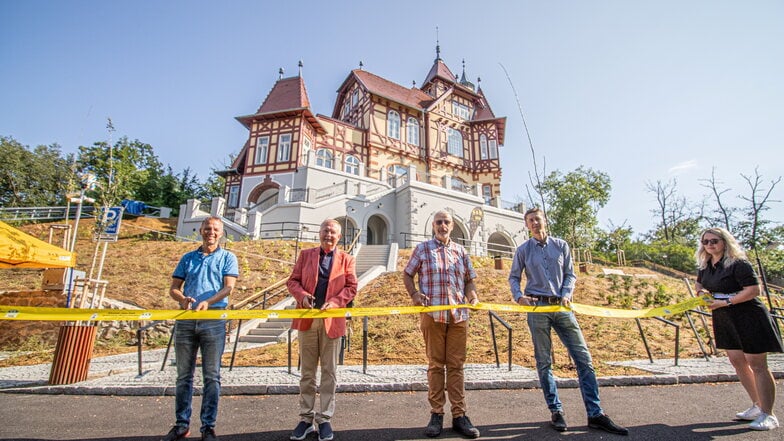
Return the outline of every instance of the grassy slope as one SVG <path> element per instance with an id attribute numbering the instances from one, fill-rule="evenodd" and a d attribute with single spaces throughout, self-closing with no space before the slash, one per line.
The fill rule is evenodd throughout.
<path id="1" fill-rule="evenodd" d="M 146 308 L 159 309 L 175 307 L 167 294 L 171 271 L 182 254 L 195 247 L 194 243 L 174 242 L 152 231 L 172 231 L 173 224 L 142 218 L 123 223 L 121 240 L 109 245 L 102 278 L 109 281 L 107 297 L 131 302 Z M 579 273 L 575 300 L 580 303 L 618 307 L 644 307 L 646 300 L 657 299 L 659 304 L 676 302 L 689 296 L 682 281 L 658 275 L 651 277 L 604 277 L 599 267 L 589 266 L 588 273 Z M 241 241 L 227 245 L 239 257 L 241 275 L 236 293 L 232 295 L 232 302 L 238 302 L 289 274 L 295 244 L 284 241 Z M 609 366 L 603 362 L 646 357 L 645 349 L 634 321 L 581 316 L 580 321 L 600 375 L 622 374 L 630 370 Z M 371 317 L 369 328 L 369 363 L 374 364 L 425 364 L 424 349 L 416 316 Z M 356 307 L 410 304 L 399 272 L 383 274 L 357 295 Z M 485 303 L 505 303 L 511 301 L 507 281 L 509 262 L 504 262 L 505 270 L 494 270 L 491 258 L 475 258 L 480 298 Z M 491 363 L 495 361 L 490 335 L 488 314 L 472 313 L 468 363 Z M 502 318 L 513 327 L 513 363 L 532 367 L 534 363 L 532 346 L 523 314 L 501 313 Z M 657 321 L 647 320 L 642 323 L 654 357 L 673 357 L 675 329 Z M 284 365 L 286 361 L 286 344 L 260 349 L 244 351 L 237 356 L 238 365 Z M 23 270 L 0 271 L 0 287 L 5 290 L 37 288 L 40 284 L 41 271 Z M 52 341 L 35 341 L 0 349 L 34 349 L 34 354 L 3 361 L 0 365 L 45 362 L 51 359 Z M 78 268 L 89 271 L 96 245 L 90 241 L 90 223 L 85 221 L 80 227 L 78 245 Z M 699 348 L 683 317 L 673 319 L 681 325 L 681 357 L 700 356 Z M 346 358 L 347 364 L 361 364 L 362 320 L 354 320 L 351 326 L 353 341 Z M 561 343 L 555 343 L 555 369 L 560 376 L 575 376 Z M 126 344 L 132 337 L 128 335 L 111 342 L 99 342 L 95 355 L 131 350 Z M 506 330 L 496 327 L 501 363 L 506 359 L 507 342 Z M 43 240 L 48 236 L 48 225 L 20 227 Z M 410 254 L 410 250 L 402 250 L 397 267 L 402 268 Z M 627 274 L 653 274 L 644 269 L 623 268 Z"/>

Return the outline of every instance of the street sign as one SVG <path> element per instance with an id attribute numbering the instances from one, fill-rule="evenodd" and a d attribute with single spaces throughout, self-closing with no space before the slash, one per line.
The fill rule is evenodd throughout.
<path id="1" fill-rule="evenodd" d="M 119 233 L 122 218 L 123 206 L 117 207 L 102 207 L 102 214 L 100 218 L 100 224 L 98 240 L 104 242 L 112 242 L 117 241 Z"/>

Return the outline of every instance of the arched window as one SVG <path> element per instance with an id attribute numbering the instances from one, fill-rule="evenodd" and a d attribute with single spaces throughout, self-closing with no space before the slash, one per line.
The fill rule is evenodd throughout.
<path id="1" fill-rule="evenodd" d="M 360 161 L 354 156 L 349 155 L 345 157 L 344 172 L 355 175 L 359 175 L 359 169 Z"/>
<path id="2" fill-rule="evenodd" d="M 482 134 L 481 136 L 480 134 L 480 160 L 484 160 L 488 159 L 488 144 L 486 135 Z"/>
<path id="3" fill-rule="evenodd" d="M 463 140 L 462 135 L 460 131 L 453 128 L 448 128 L 448 139 L 447 150 L 449 154 L 460 157 L 463 157 Z"/>
<path id="4" fill-rule="evenodd" d="M 392 138 L 400 140 L 400 117 L 398 113 L 391 109 L 388 113 L 387 135 Z"/>
<path id="5" fill-rule="evenodd" d="M 413 117 L 409 117 L 407 121 L 407 139 L 408 143 L 418 146 L 420 145 L 419 140 L 419 125 L 417 119 Z"/>
<path id="6" fill-rule="evenodd" d="M 328 168 L 333 168 L 334 162 L 334 157 L 333 153 L 329 150 L 324 148 L 322 148 L 317 151 L 316 165 Z"/>

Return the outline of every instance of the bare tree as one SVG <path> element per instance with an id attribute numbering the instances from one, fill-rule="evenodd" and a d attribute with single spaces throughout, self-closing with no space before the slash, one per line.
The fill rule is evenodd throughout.
<path id="1" fill-rule="evenodd" d="M 648 191 L 655 194 L 659 207 L 650 211 L 660 219 L 653 237 L 659 236 L 669 243 L 681 238 L 688 238 L 698 227 L 698 223 L 702 216 L 704 205 L 692 207 L 684 197 L 678 195 L 676 178 L 666 182 L 658 180 L 655 184 L 650 182 L 645 184 Z"/>
<path id="2" fill-rule="evenodd" d="M 741 175 L 748 184 L 750 191 L 750 195 L 746 196 L 740 195 L 739 198 L 745 201 L 749 204 L 747 211 L 750 219 L 750 225 L 749 244 L 752 249 L 756 249 L 759 230 L 764 222 L 759 218 L 762 212 L 769 209 L 769 204 L 775 202 L 781 202 L 778 200 L 769 199 L 774 189 L 782 180 L 781 176 L 770 181 L 770 185 L 766 190 L 763 186 L 762 177 L 759 173 L 758 167 L 755 167 L 754 176 L 748 176 L 741 173 Z"/>
<path id="3" fill-rule="evenodd" d="M 731 190 L 729 188 L 719 189 L 719 185 L 723 184 L 723 182 L 717 180 L 715 175 L 716 169 L 715 165 L 712 169 L 711 176 L 709 179 L 700 179 L 702 186 L 711 190 L 716 201 L 717 207 L 716 211 L 720 217 L 725 229 L 731 232 L 731 221 L 733 213 L 736 209 L 726 206 L 722 201 L 721 196 Z"/>

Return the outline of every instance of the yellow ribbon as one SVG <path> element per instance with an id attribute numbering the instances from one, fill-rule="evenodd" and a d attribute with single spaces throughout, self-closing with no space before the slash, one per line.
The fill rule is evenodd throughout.
<path id="1" fill-rule="evenodd" d="M 635 310 L 610 308 L 574 303 L 568 308 L 559 305 L 537 306 L 523 306 L 515 304 L 503 304 L 481 303 L 474 306 L 469 305 L 417 306 L 338 308 L 321 311 L 316 309 L 255 310 L 211 310 L 203 311 L 181 310 L 141 310 L 119 309 L 79 309 L 15 306 L 0 305 L 0 320 L 45 321 L 128 321 L 147 320 L 152 321 L 173 320 L 210 319 L 303 319 L 402 315 L 424 313 L 460 308 L 501 312 L 536 313 L 573 311 L 578 314 L 623 319 L 659 317 L 679 314 L 698 307 L 707 305 L 712 299 L 708 294 L 672 305 Z"/>

